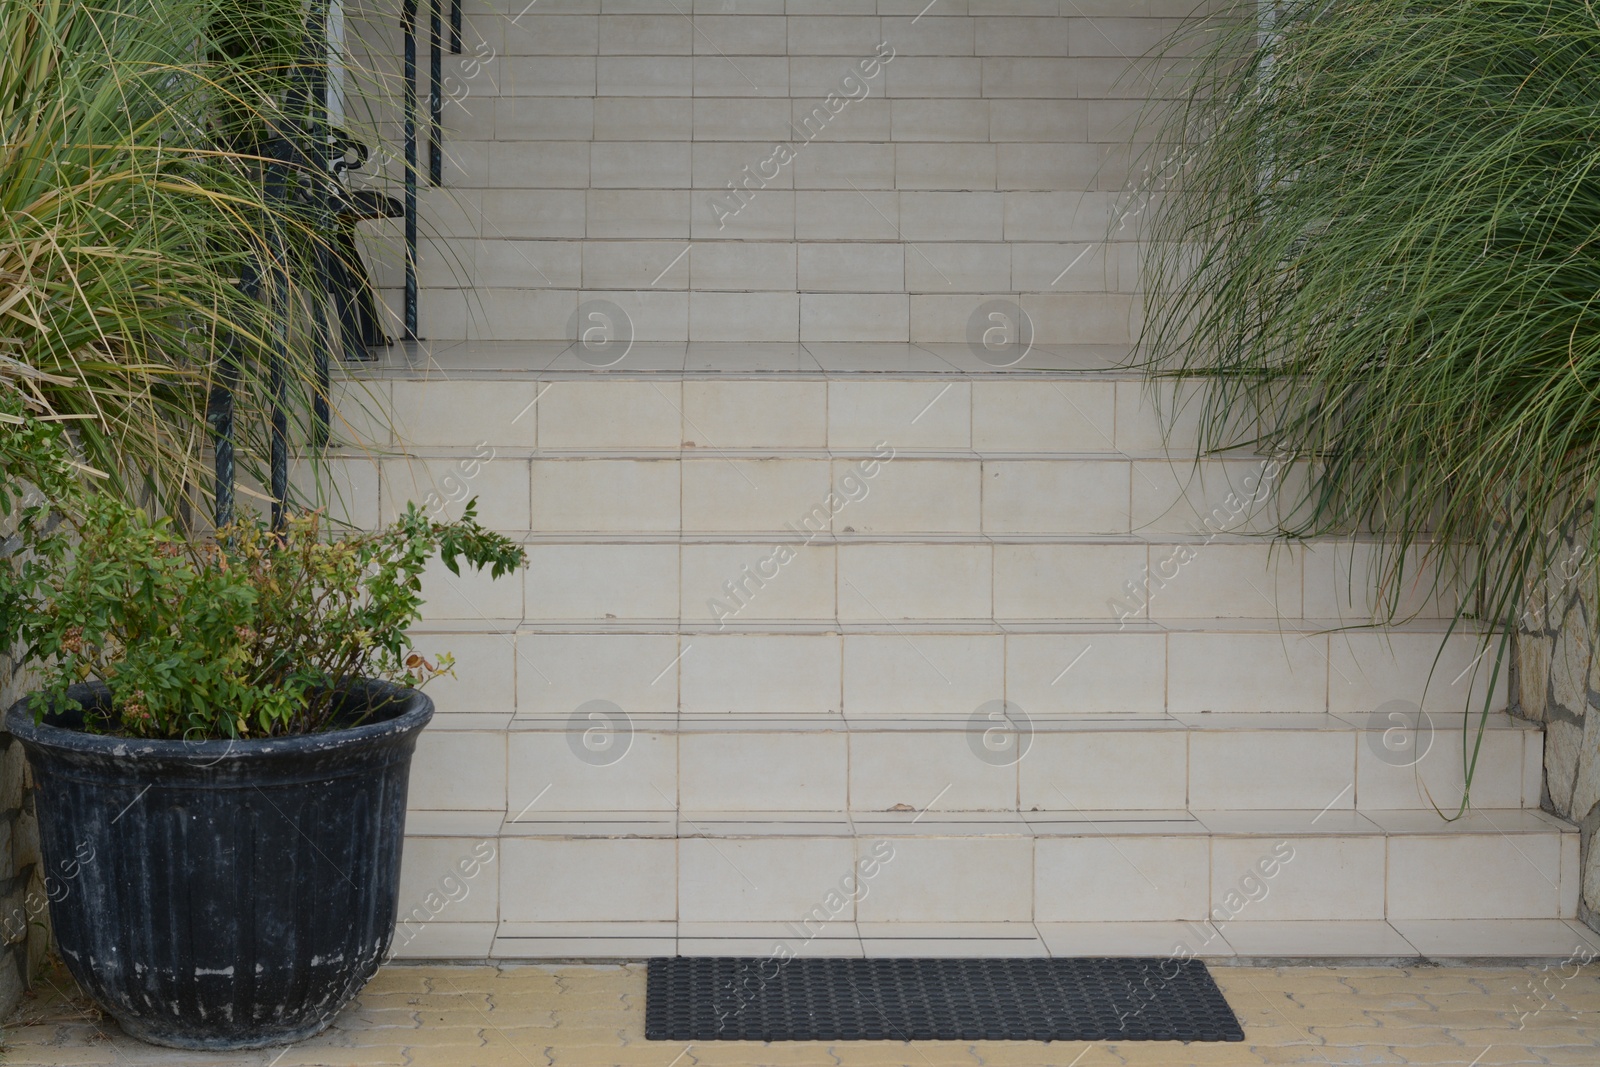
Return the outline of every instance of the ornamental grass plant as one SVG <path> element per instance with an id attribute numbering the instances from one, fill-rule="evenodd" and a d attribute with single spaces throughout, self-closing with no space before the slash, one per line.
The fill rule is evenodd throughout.
<path id="1" fill-rule="evenodd" d="M 1285 538 L 1373 535 L 1378 549 L 1370 579 L 1385 623 L 1396 621 L 1420 565 L 1461 596 L 1452 628 L 1471 628 L 1493 651 L 1480 669 L 1500 677 L 1517 617 L 1577 536 L 1595 549 L 1592 512 L 1600 481 L 1600 7 L 1590 0 L 1278 0 L 1236 6 L 1188 22 L 1162 49 L 1184 63 L 1167 101 L 1152 107 L 1148 158 L 1162 190 L 1145 221 L 1148 318 L 1143 340 L 1151 379 L 1181 382 L 1165 412 L 1197 419 L 1203 454 L 1249 446 L 1305 465 L 1305 495 L 1283 501 Z"/>

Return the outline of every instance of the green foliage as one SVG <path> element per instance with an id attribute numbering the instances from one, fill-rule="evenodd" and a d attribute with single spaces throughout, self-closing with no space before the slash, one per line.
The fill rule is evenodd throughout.
<path id="1" fill-rule="evenodd" d="M 1149 224 L 1145 285 L 1151 310 L 1145 336 L 1152 376 L 1192 379 L 1204 451 L 1250 445 L 1303 462 L 1310 473 L 1306 497 L 1286 502 L 1285 536 L 1304 537 L 1375 531 L 1382 539 L 1374 583 L 1392 620 L 1416 559 L 1424 559 L 1465 593 L 1455 625 L 1474 615 L 1499 673 L 1522 602 L 1600 490 L 1600 12 L 1590 0 L 1284 0 L 1194 21 L 1166 49 L 1189 57 L 1175 101 L 1164 109 L 1150 153 L 1165 189 Z"/>
<path id="2" fill-rule="evenodd" d="M 362 678 L 377 678 L 417 687 L 452 668 L 448 655 L 432 661 L 409 647 L 406 630 L 421 617 L 421 573 L 436 552 L 454 574 L 463 561 L 498 578 L 524 564 L 524 550 L 477 523 L 473 501 L 459 522 L 437 523 L 410 505 L 397 522 L 377 533 L 328 540 L 316 512 L 294 516 L 281 536 L 257 524 L 241 523 L 220 531 L 216 540 L 196 546 L 174 532 L 168 519 L 155 520 L 111 494 L 89 492 L 72 468 L 59 429 L 25 418 L 19 426 L 0 426 L 0 506 L 19 505 L 19 542 L 0 567 L 0 641 L 18 645 L 43 673 L 40 708 L 64 705 L 68 686 L 86 680 L 104 681 L 113 693 L 113 717 L 98 727 L 126 736 L 190 739 L 276 736 L 320 731 L 339 725 L 335 695 Z"/>
<path id="3" fill-rule="evenodd" d="M 260 477 L 265 446 L 266 354 L 275 336 L 300 349 L 311 294 L 292 281 L 287 301 L 258 301 L 238 283 L 250 265 L 282 259 L 281 247 L 315 241 L 302 212 L 279 208 L 265 196 L 261 139 L 295 120 L 290 82 L 305 10 L 299 0 L 0 0 L 0 388 L 23 396 L 32 411 L 73 421 L 83 461 L 107 474 L 107 489 L 174 514 L 203 501 L 207 392 L 221 374 L 235 384 L 240 467 Z M 288 367 L 293 406 L 304 406 L 315 381 L 303 357 Z"/>

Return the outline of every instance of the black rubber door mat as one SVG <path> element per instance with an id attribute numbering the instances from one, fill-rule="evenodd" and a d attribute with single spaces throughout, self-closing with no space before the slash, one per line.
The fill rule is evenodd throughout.
<path id="1" fill-rule="evenodd" d="M 779 1041 L 826 1040 L 1243 1041 L 1243 1029 L 1202 961 L 1160 958 L 897 959 L 682 957 L 650 959 L 647 971 L 646 1034 L 650 1040 L 699 1041 L 734 1040 Z"/>

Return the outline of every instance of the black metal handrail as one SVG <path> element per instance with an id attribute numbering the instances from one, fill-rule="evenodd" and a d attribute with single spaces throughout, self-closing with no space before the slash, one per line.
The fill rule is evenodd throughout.
<path id="1" fill-rule="evenodd" d="M 330 443 L 332 350 L 344 323 L 331 322 L 323 302 L 330 294 L 332 236 L 340 197 L 335 183 L 343 168 L 330 162 L 330 151 L 344 136 L 331 128 L 328 117 L 330 0 L 311 0 L 300 58 L 290 81 L 284 122 L 269 129 L 262 148 L 264 196 L 270 206 L 258 262 L 241 270 L 240 289 L 252 299 L 271 301 L 280 312 L 268 352 L 269 485 L 272 527 L 280 530 L 287 519 L 289 371 L 292 339 L 289 334 L 290 250 L 282 219 L 291 212 L 302 219 L 314 235 L 312 263 L 317 288 L 312 336 L 315 382 L 312 400 L 312 448 L 319 453 Z M 401 18 L 404 41 L 404 337 L 410 341 L 418 340 L 418 160 L 416 39 L 418 0 L 403 0 Z M 215 523 L 220 527 L 234 520 L 236 509 L 236 398 L 241 353 L 235 345 L 225 352 L 208 398 L 207 421 L 213 438 Z M 440 91 L 444 29 L 441 0 L 430 0 L 430 182 L 442 184 L 442 103 Z M 452 52 L 461 52 L 461 0 L 451 0 L 448 41 Z"/>

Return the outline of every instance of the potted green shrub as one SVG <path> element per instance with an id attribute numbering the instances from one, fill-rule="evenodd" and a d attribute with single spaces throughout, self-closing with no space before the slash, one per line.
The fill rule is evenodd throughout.
<path id="1" fill-rule="evenodd" d="M 0 638 L 33 660 L 44 678 L 40 689 L 8 710 L 5 727 L 23 742 L 34 770 L 43 860 L 52 879 L 51 914 L 62 958 L 83 989 L 133 1036 L 166 1046 L 213 1049 L 258 1047 L 297 1040 L 323 1029 L 375 971 L 393 932 L 410 753 L 433 708 L 420 686 L 452 666 L 412 651 L 405 630 L 420 617 L 420 574 L 436 552 L 453 572 L 462 560 L 497 577 L 523 564 L 523 550 L 477 524 L 471 506 L 457 523 L 435 522 L 411 505 L 393 525 L 376 533 L 329 538 L 315 513 L 295 517 L 281 533 L 242 523 L 195 543 L 108 493 L 86 492 L 56 428 L 27 418 L 0 425 L 0 511 L 17 509 L 21 541 L 0 568 Z"/>

